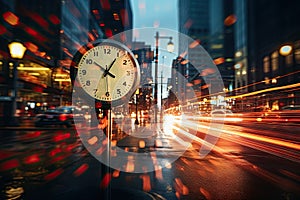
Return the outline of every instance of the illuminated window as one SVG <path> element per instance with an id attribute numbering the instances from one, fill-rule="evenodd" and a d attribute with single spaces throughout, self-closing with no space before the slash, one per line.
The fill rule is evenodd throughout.
<path id="1" fill-rule="evenodd" d="M 295 60 L 297 64 L 300 64 L 300 49 L 296 49 L 298 50 L 295 50 Z"/>
<path id="2" fill-rule="evenodd" d="M 272 53 L 271 57 L 272 61 L 271 60 L 272 64 L 272 71 L 277 71 L 278 69 L 278 52 L 276 51 Z"/>
<path id="3" fill-rule="evenodd" d="M 290 54 L 286 56 L 285 59 L 286 65 L 289 67 L 293 65 L 293 54 Z"/>
<path id="4" fill-rule="evenodd" d="M 296 64 L 300 64 L 300 41 L 296 41 L 295 44 L 295 53 L 294 51 L 295 55 L 295 60 Z"/>
<path id="5" fill-rule="evenodd" d="M 117 13 L 113 13 L 114 20 L 119 21 L 120 19 L 118 14 Z"/>
<path id="6" fill-rule="evenodd" d="M 0 61 L 0 72 L 4 71 L 3 70 L 3 61 Z"/>
<path id="7" fill-rule="evenodd" d="M 267 56 L 265 57 L 264 57 L 263 61 L 263 65 L 264 73 L 268 73 L 270 70 L 270 61 L 268 56 Z"/>

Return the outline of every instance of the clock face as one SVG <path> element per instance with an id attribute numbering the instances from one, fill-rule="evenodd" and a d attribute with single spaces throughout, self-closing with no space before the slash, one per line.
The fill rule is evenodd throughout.
<path id="1" fill-rule="evenodd" d="M 105 40 L 105 41 L 98 44 L 87 51 L 83 55 L 79 61 L 78 66 L 77 77 L 80 84 L 84 91 L 92 97 L 98 100 L 107 102 L 116 101 L 120 100 L 128 95 L 131 95 L 135 90 L 139 80 L 139 67 L 137 62 L 130 50 L 125 46 L 121 44 L 117 43 L 113 41 L 109 41 Z"/>

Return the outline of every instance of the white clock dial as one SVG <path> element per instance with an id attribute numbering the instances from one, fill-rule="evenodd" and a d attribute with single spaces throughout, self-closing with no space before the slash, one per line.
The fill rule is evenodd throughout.
<path id="1" fill-rule="evenodd" d="M 139 67 L 137 62 L 133 55 L 128 48 L 120 44 L 116 44 L 115 42 L 109 42 L 105 41 L 95 46 L 84 53 L 78 64 L 78 70 L 77 74 L 78 80 L 81 86 L 87 94 L 96 99 L 102 101 L 117 101 L 121 99 L 129 94 L 131 95 L 137 85 L 139 78 Z"/>

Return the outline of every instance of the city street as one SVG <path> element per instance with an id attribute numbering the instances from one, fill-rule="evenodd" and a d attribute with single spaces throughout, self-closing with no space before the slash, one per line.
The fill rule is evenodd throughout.
<path id="1" fill-rule="evenodd" d="M 247 123 L 235 124 L 224 124 L 216 144 L 206 156 L 200 156 L 199 149 L 205 144 L 203 140 L 209 127 L 208 123 L 203 122 L 187 121 L 179 126 L 174 120 L 174 127 L 178 127 L 173 133 L 168 129 L 159 129 L 154 133 L 149 130 L 150 124 L 135 126 L 138 131 L 124 137 L 117 142 L 117 146 L 142 155 L 150 152 L 152 161 L 157 168 L 154 172 L 136 173 L 131 172 L 130 158 L 127 165 L 128 172 L 116 169 L 108 168 L 102 164 L 89 153 L 83 145 L 74 128 L 66 129 L 60 129 L 60 127 L 48 127 L 38 130 L 29 125 L 22 127 L 1 129 L 1 199 L 96 199 L 100 197 L 108 199 L 118 199 L 128 197 L 135 199 L 298 199 L 300 195 L 299 145 L 300 139 L 297 134 L 300 130 L 299 125 L 265 124 L 251 124 Z M 197 136 L 190 145 L 184 146 L 179 138 L 186 140 L 189 136 L 186 131 L 191 134 Z M 133 161 L 133 165 L 141 164 Z M 145 141 L 141 146 L 140 140 Z"/>
<path id="2" fill-rule="evenodd" d="M 95 0 L 0 1 L 0 200 L 61 200 L 76 199 L 172 200 L 250 200 L 255 199 L 300 200 L 300 1 L 270 0 L 165 0 Z"/>

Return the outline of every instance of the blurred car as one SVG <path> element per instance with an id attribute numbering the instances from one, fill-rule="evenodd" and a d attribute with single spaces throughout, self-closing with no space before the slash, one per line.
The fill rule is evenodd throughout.
<path id="1" fill-rule="evenodd" d="M 119 112 L 115 112 L 117 113 L 114 113 L 114 118 L 119 119 L 123 118 L 124 117 L 123 113 Z"/>
<path id="2" fill-rule="evenodd" d="M 224 109 L 214 109 L 216 110 L 212 110 L 210 114 L 212 120 L 216 122 L 233 123 L 235 123 L 243 121 L 243 115 L 238 113 L 234 113 L 230 110 Z"/>
<path id="3" fill-rule="evenodd" d="M 63 107 L 58 107 L 54 109 L 51 109 L 47 110 L 43 113 L 36 115 L 34 120 L 35 126 L 39 127 L 49 125 L 59 125 L 63 126 L 70 127 L 74 124 L 74 119 L 76 116 L 76 122 L 83 123 L 85 123 L 86 119 L 85 120 L 84 114 L 79 108 L 72 106 L 61 106 Z"/>
<path id="4" fill-rule="evenodd" d="M 282 107 L 282 111 L 283 109 L 284 111 L 287 110 L 300 110 L 300 105 L 290 105 Z"/>

